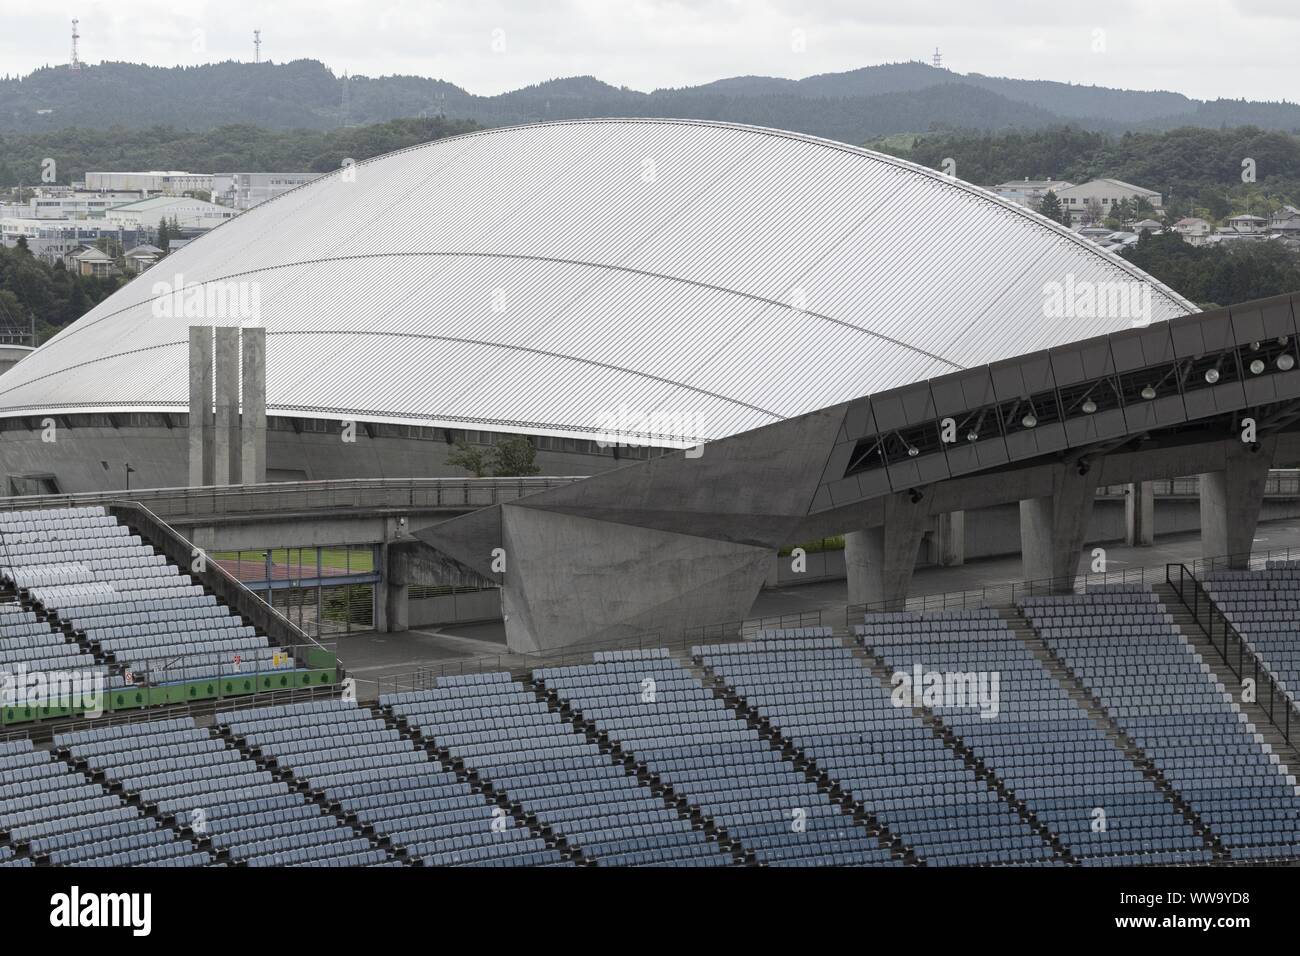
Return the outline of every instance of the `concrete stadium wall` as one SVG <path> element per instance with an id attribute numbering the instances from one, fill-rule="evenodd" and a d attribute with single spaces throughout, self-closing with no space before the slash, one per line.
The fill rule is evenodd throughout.
<path id="1" fill-rule="evenodd" d="M 53 474 L 62 493 L 122 490 L 126 486 L 125 463 L 132 465 L 131 487 L 139 488 L 183 487 L 188 484 L 188 429 L 184 427 L 104 426 L 73 425 L 56 427 L 54 442 L 43 442 L 38 418 L 28 420 L 37 427 L 31 429 L 8 426 L 0 436 L 0 464 L 6 482 L 0 494 L 9 494 L 8 476 Z M 345 443 L 335 434 L 285 431 L 278 428 L 267 432 L 267 481 L 278 481 L 370 478 L 467 477 L 465 470 L 446 464 L 453 447 L 442 441 L 412 438 L 369 437 L 358 427 L 355 443 Z M 543 475 L 591 475 L 623 464 L 610 456 L 539 450 L 535 459 Z"/>
<path id="2" fill-rule="evenodd" d="M 460 624 L 501 619 L 501 604 L 499 588 L 479 591 L 456 593 L 421 599 L 411 599 L 408 603 L 409 626 L 413 628 L 451 624 Z"/>

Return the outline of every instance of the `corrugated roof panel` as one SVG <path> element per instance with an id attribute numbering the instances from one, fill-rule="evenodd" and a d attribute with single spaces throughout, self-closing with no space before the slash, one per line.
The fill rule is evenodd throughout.
<path id="1" fill-rule="evenodd" d="M 1088 318 L 1049 314 L 1044 292 L 1052 282 L 1135 283 L 1149 291 L 1153 322 L 1195 308 L 1112 254 L 989 193 L 884 155 L 805 136 L 728 124 L 669 120 L 590 120 L 486 131 L 400 151 L 315 180 L 245 213 L 177 252 L 95 308 L 0 379 L 0 415 L 87 408 L 183 408 L 187 400 L 187 327 L 213 318 L 155 315 L 154 283 L 256 282 L 268 338 L 268 408 L 302 415 L 509 428 L 544 434 L 588 436 L 619 413 L 677 421 L 680 441 L 715 438 L 920 379 L 1129 326 L 1126 317 Z"/>

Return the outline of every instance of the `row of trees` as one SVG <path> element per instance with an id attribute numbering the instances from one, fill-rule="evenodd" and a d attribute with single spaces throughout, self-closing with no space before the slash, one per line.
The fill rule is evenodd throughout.
<path id="1" fill-rule="evenodd" d="M 446 462 L 450 465 L 463 468 L 475 477 L 514 477 L 537 475 L 541 469 L 535 462 L 536 448 L 526 436 L 516 435 L 502 440 L 491 446 L 471 445 L 463 439 L 458 439 Z"/>
<path id="2" fill-rule="evenodd" d="M 75 320 L 119 288 L 123 280 L 118 277 L 102 277 L 80 276 L 64 269 L 61 262 L 51 266 L 32 255 L 23 239 L 14 248 L 0 247 L 0 325 L 8 332 L 26 333 L 35 323 L 38 343 L 50 337 L 61 328 Z"/>
<path id="3" fill-rule="evenodd" d="M 874 147 L 932 168 L 943 168 L 946 159 L 955 161 L 957 177 L 988 187 L 1011 180 L 1053 178 L 1079 183 L 1098 178 L 1115 178 L 1162 192 L 1165 211 L 1173 219 L 1194 215 L 1217 221 L 1245 211 L 1263 216 L 1285 204 L 1300 206 L 1300 136 L 1245 126 L 1221 129 L 1189 128 L 1114 136 L 1068 127 L 1001 133 L 936 133 L 912 138 L 910 145 L 893 138 Z"/>
<path id="4" fill-rule="evenodd" d="M 1122 254 L 1134 264 L 1203 308 L 1215 308 L 1241 302 L 1300 290 L 1300 257 L 1275 242 L 1241 242 L 1197 247 L 1184 242 L 1177 234 L 1144 235 Z"/>
<path id="5" fill-rule="evenodd" d="M 470 121 L 450 121 L 440 116 L 397 120 L 368 126 L 330 130 L 270 130 L 247 124 L 225 126 L 202 133 L 168 127 L 98 130 L 70 128 L 44 134 L 0 135 L 0 189 L 41 184 L 44 160 L 54 158 L 57 181 L 64 184 L 83 179 L 88 170 L 119 169 L 181 169 L 203 172 L 264 171 L 291 172 L 324 172 L 338 168 L 345 158 L 360 160 L 444 137 L 473 131 L 481 127 Z"/>

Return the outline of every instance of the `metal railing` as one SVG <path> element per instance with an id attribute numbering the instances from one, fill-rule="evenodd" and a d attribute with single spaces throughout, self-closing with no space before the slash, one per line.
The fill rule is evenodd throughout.
<path id="1" fill-rule="evenodd" d="M 328 650 L 323 644 L 299 628 L 258 594 L 248 588 L 215 560 L 204 560 L 200 569 L 195 568 L 194 559 L 204 553 L 147 507 L 138 501 L 108 500 L 106 509 L 125 524 L 129 524 L 143 539 L 161 550 L 169 562 L 184 573 L 188 573 L 216 595 L 217 599 L 242 618 L 246 618 L 275 644 L 294 655 L 295 663 L 307 666 L 307 653 L 299 654 L 298 649 L 312 648 L 323 652 Z"/>
<path id="2" fill-rule="evenodd" d="M 890 611 L 924 611 L 954 609 L 1011 608 L 1025 597 L 1069 593 L 1084 593 L 1089 586 L 1125 584 L 1155 585 L 1166 582 L 1166 564 L 1159 564 L 1105 572 L 1090 572 L 1067 578 L 1048 578 L 998 583 L 961 591 L 941 592 L 907 597 L 904 602 L 888 601 L 847 605 L 845 621 L 847 626 L 861 624 L 863 614 Z M 1239 555 L 1225 555 L 1199 559 L 1190 562 L 1189 566 L 1196 575 L 1217 569 L 1232 568 L 1263 569 L 1269 560 L 1300 560 L 1300 547 L 1260 551 Z"/>
<path id="3" fill-rule="evenodd" d="M 318 511 L 378 510 L 409 511 L 448 509 L 470 510 L 489 506 L 580 481 L 582 477 L 528 477 L 524 478 L 449 478 L 355 479 L 220 486 L 187 487 L 9 497 L 0 498 L 0 510 L 26 510 L 87 506 L 128 499 L 144 504 L 158 516 L 171 519 L 213 517 L 247 514 L 285 514 Z"/>
<path id="4" fill-rule="evenodd" d="M 687 629 L 674 635 L 667 635 L 658 630 L 644 632 L 632 637 L 614 640 L 596 640 L 541 652 L 517 652 L 506 650 L 498 654 L 452 659 L 437 665 L 375 679 L 354 678 L 358 685 L 374 685 L 376 698 L 389 693 L 432 689 L 440 677 L 507 670 L 517 676 L 544 667 L 560 667 L 591 662 L 595 653 L 606 651 L 641 650 L 664 648 L 686 652 L 692 647 L 748 640 L 761 630 L 824 625 L 823 612 L 807 611 L 774 616 L 737 620 Z"/>
<path id="5" fill-rule="evenodd" d="M 1262 708 L 1287 743 L 1294 746 L 1290 737 L 1290 720 L 1295 704 L 1278 685 L 1272 673 L 1247 646 L 1247 642 L 1219 607 L 1198 577 L 1183 563 L 1171 563 L 1166 566 L 1166 580 L 1238 682 L 1248 676 L 1253 679 L 1256 690 L 1255 702 Z M 1267 703 L 1261 689 L 1267 686 Z"/>
<path id="6" fill-rule="evenodd" d="M 1300 497 L 1300 472 L 1292 470 L 1273 470 L 1266 479 L 1263 493 L 1265 497 L 1276 497 L 1287 498 Z M 1170 479 L 1154 479 L 1148 482 L 1152 487 L 1154 496 L 1158 498 L 1171 497 L 1198 497 L 1200 493 L 1199 477 L 1192 476 Z M 1099 497 L 1125 497 L 1128 493 L 1128 485 L 1108 485 L 1098 489 L 1097 493 Z"/>

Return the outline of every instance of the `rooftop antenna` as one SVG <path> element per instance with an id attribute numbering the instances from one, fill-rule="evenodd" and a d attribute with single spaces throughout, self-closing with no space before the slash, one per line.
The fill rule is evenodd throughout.
<path id="1" fill-rule="evenodd" d="M 259 28 L 253 31 L 255 52 L 255 63 L 260 63 L 261 32 Z"/>
<path id="2" fill-rule="evenodd" d="M 932 58 L 932 66 L 937 69 L 942 68 L 942 57 L 939 49 L 936 45 L 936 48 Z"/>
<path id="3" fill-rule="evenodd" d="M 78 29 L 79 20 L 74 18 L 71 22 L 72 23 L 71 42 L 71 55 L 70 70 L 77 71 L 81 69 L 81 63 L 79 59 L 78 48 L 78 41 L 80 37 Z"/>

